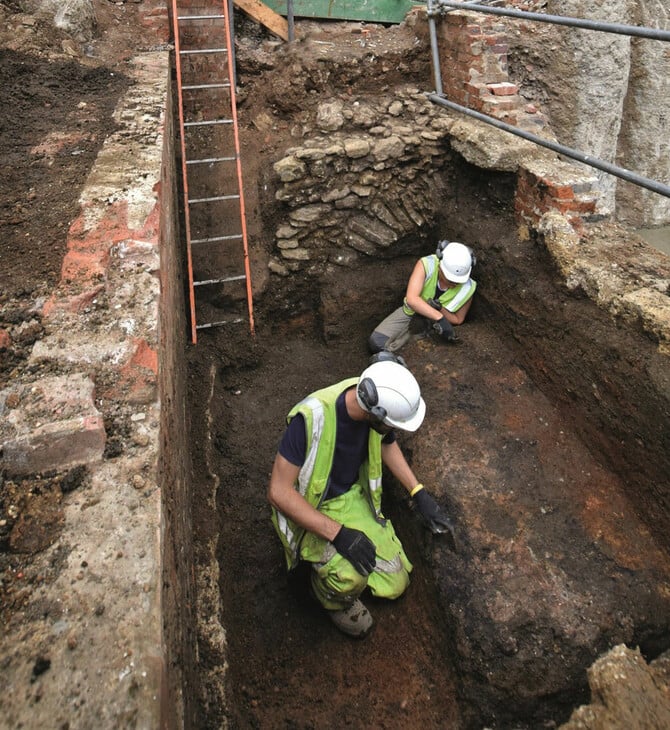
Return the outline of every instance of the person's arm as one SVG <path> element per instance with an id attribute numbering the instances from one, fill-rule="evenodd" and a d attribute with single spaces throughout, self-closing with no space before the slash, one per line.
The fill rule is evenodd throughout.
<path id="1" fill-rule="evenodd" d="M 463 323 L 471 305 L 473 297 L 471 297 L 455 312 L 451 312 L 442 307 L 441 314 L 453 325 L 459 325 Z"/>
<path id="2" fill-rule="evenodd" d="M 302 495 L 295 489 L 294 485 L 298 477 L 300 467 L 293 464 L 277 452 L 274 463 L 267 493 L 269 503 L 287 517 L 305 529 L 327 540 L 332 541 L 340 530 L 341 525 L 312 507 Z"/>
<path id="3" fill-rule="evenodd" d="M 353 567 L 364 577 L 374 570 L 376 562 L 374 545 L 363 532 L 340 524 L 311 506 L 307 501 L 293 486 L 301 468 L 294 465 L 277 452 L 268 489 L 268 500 L 273 506 L 288 518 L 305 529 L 332 543 L 337 551 L 352 563 Z"/>
<path id="4" fill-rule="evenodd" d="M 416 487 L 419 482 L 413 472 L 406 460 L 397 442 L 397 440 L 390 443 L 382 443 L 382 461 L 389 469 L 398 481 L 410 492 Z"/>
<path id="5" fill-rule="evenodd" d="M 447 533 L 451 550 L 456 550 L 454 527 L 448 517 L 443 513 L 435 500 L 418 481 L 406 460 L 397 442 L 395 441 L 389 444 L 382 443 L 382 461 L 409 493 L 413 502 L 424 520 L 431 531 L 436 534 Z"/>
<path id="6" fill-rule="evenodd" d="M 444 310 L 440 311 L 436 310 L 421 297 L 421 293 L 424 283 L 426 277 L 424 268 L 421 259 L 416 263 L 407 285 L 406 296 L 407 303 L 414 312 L 434 321 L 438 321 L 442 318 Z"/>

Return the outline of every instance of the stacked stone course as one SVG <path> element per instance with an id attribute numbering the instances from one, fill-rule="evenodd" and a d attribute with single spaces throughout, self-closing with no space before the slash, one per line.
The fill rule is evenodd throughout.
<path id="1" fill-rule="evenodd" d="M 437 219 L 440 206 L 439 193 L 448 177 L 454 150 L 481 169 L 515 171 L 518 176 L 515 210 L 518 222 L 526 229 L 535 228 L 547 211 L 561 212 L 578 232 L 585 219 L 596 219 L 598 195 L 594 188 L 596 177 L 588 168 L 562 160 L 552 151 L 526 142 L 433 104 L 419 88 L 399 88 L 389 98 L 322 102 L 310 124 L 306 124 L 301 146 L 288 149 L 274 165 L 277 182 L 276 201 L 285 206 L 286 216 L 275 232 L 276 255 L 269 263 L 270 270 L 279 275 L 332 263 L 351 267 L 361 255 L 382 255 L 406 238 L 430 227 Z M 446 14 L 437 24 L 444 98 L 555 141 L 547 120 L 535 105 L 526 103 L 508 77 L 505 26 L 487 16 L 459 11 Z"/>
<path id="2" fill-rule="evenodd" d="M 276 230 L 276 243 L 279 255 L 269 266 L 276 273 L 283 274 L 300 269 L 307 262 L 330 262 L 347 265 L 357 258 L 356 254 L 370 255 L 387 248 L 418 229 L 434 222 L 438 202 L 431 180 L 444 166 L 449 158 L 447 133 L 451 123 L 414 87 L 396 91 L 392 99 L 365 103 L 336 101 L 321 104 L 316 114 L 314 134 L 301 147 L 291 148 L 273 165 L 279 184 L 275 198 L 288 207 L 287 218 Z"/>

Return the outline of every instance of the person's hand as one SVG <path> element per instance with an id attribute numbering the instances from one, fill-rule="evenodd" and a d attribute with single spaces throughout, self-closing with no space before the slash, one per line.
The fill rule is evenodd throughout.
<path id="1" fill-rule="evenodd" d="M 437 311 L 441 311 L 442 309 L 442 305 L 437 300 L 433 299 L 428 299 L 427 302 L 431 307 Z"/>
<path id="2" fill-rule="evenodd" d="M 412 498 L 419 512 L 429 528 L 435 534 L 446 534 L 450 548 L 455 551 L 456 549 L 455 531 L 453 525 L 449 519 L 441 510 L 434 498 L 423 487 Z"/>
<path id="3" fill-rule="evenodd" d="M 362 532 L 358 530 L 342 526 L 339 532 L 332 541 L 333 545 L 340 554 L 352 563 L 357 572 L 364 576 L 366 576 L 374 570 L 376 564 L 375 553 L 376 551 L 375 546 L 369 538 Z"/>
<path id="4" fill-rule="evenodd" d="M 453 327 L 446 317 L 442 316 L 440 320 L 435 321 L 432 326 L 435 331 L 444 339 L 447 341 L 452 342 L 457 339 Z"/>

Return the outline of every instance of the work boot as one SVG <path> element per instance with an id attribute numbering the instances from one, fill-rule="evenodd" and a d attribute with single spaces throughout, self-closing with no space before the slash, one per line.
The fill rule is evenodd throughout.
<path id="1" fill-rule="evenodd" d="M 370 613 L 360 599 L 356 599 L 352 605 L 346 609 L 336 610 L 327 610 L 327 614 L 338 629 L 344 633 L 354 638 L 364 638 L 371 630 L 374 622 Z"/>

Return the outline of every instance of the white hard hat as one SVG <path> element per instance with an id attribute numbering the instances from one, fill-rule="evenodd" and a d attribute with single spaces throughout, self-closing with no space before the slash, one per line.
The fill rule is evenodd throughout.
<path id="1" fill-rule="evenodd" d="M 416 431 L 423 421 L 426 409 L 425 403 L 421 396 L 418 383 L 410 371 L 398 362 L 382 361 L 373 364 L 364 370 L 359 379 L 356 391 L 358 402 L 361 408 L 389 426 L 410 432 Z"/>
<path id="2" fill-rule="evenodd" d="M 464 283 L 469 279 L 472 267 L 472 254 L 469 248 L 462 243 L 454 242 L 450 242 L 443 250 L 440 265 L 441 270 L 444 276 L 450 281 L 457 283 Z"/>

